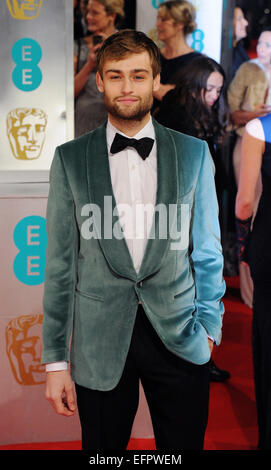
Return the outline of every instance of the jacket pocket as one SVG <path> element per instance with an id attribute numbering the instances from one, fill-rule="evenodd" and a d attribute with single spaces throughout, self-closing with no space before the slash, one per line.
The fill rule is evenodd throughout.
<path id="1" fill-rule="evenodd" d="M 76 289 L 75 293 L 80 296 L 85 297 L 85 298 L 97 301 L 104 302 L 104 297 L 98 295 L 93 293 L 86 293 L 80 290 Z"/>

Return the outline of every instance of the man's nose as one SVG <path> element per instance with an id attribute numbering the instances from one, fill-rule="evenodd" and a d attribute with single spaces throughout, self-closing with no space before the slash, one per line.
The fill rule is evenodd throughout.
<path id="1" fill-rule="evenodd" d="M 122 93 L 128 94 L 132 92 L 133 90 L 132 84 L 132 80 L 128 77 L 124 77 L 122 81 L 122 85 L 121 89 Z"/>

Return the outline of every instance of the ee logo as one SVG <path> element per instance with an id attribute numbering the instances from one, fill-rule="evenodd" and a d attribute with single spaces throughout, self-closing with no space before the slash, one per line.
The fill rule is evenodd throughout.
<path id="1" fill-rule="evenodd" d="M 192 36 L 192 42 L 191 47 L 198 52 L 202 52 L 204 48 L 204 40 L 205 36 L 204 32 L 201 29 L 197 29 L 193 31 Z"/>
<path id="2" fill-rule="evenodd" d="M 152 6 L 156 9 L 158 9 L 161 4 L 162 3 L 166 0 L 152 0 Z"/>
<path id="3" fill-rule="evenodd" d="M 15 244 L 19 251 L 14 260 L 14 273 L 18 280 L 27 285 L 38 285 L 44 282 L 45 265 L 46 257 L 46 248 L 47 242 L 46 223 L 45 218 L 38 216 L 29 216 L 22 219 L 15 227 L 13 236 Z"/>
<path id="4" fill-rule="evenodd" d="M 12 79 L 15 86 L 19 89 L 23 91 L 32 91 L 39 87 L 42 80 L 42 74 L 41 70 L 38 65 L 41 59 L 42 55 L 42 51 L 40 46 L 37 41 L 30 38 L 23 38 L 15 42 L 12 49 L 12 58 L 16 65 L 13 71 L 12 75 Z"/>

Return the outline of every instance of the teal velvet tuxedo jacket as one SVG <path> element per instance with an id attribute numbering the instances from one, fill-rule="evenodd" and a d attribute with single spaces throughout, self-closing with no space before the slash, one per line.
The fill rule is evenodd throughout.
<path id="1" fill-rule="evenodd" d="M 167 348 L 179 357 L 196 364 L 203 364 L 210 359 L 208 335 L 215 339 L 216 344 L 220 343 L 224 308 L 221 299 L 225 291 L 225 285 L 222 274 L 223 260 L 221 251 L 217 201 L 213 173 L 213 163 L 206 142 L 165 128 L 153 120 L 157 144 L 157 188 L 156 205 L 163 204 L 167 207 L 176 207 L 178 230 L 185 227 L 189 243 L 180 249 L 173 249 L 175 241 L 169 229 L 166 237 L 158 237 L 159 227 L 158 210 L 153 217 L 153 237 L 148 240 L 140 270 L 136 272 L 125 239 L 120 237 L 109 238 L 104 235 L 104 220 L 112 219 L 112 227 L 120 227 L 118 215 L 104 214 L 104 196 L 111 196 L 113 203 L 112 211 L 116 205 L 111 182 L 106 137 L 106 125 L 57 148 L 51 168 L 47 215 L 48 241 L 43 305 L 44 309 L 42 362 L 71 361 L 71 376 L 76 383 L 86 387 L 101 390 L 113 390 L 121 377 L 129 347 L 139 300 L 155 330 Z M 101 236 L 84 237 L 82 228 L 86 220 L 86 213 Z M 95 204 L 101 208 L 101 217 L 86 211 L 89 204 Z M 182 207 L 189 208 L 183 222 Z"/>

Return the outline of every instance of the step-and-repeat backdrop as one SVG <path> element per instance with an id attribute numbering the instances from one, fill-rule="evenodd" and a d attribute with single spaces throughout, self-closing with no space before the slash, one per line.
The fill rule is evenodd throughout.
<path id="1" fill-rule="evenodd" d="M 44 398 L 45 369 L 40 363 L 41 349 L 42 302 L 47 238 L 46 234 L 45 219 L 48 189 L 48 175 L 55 147 L 73 137 L 73 0 L 2 0 L 0 4 L 0 52 L 1 74 L 0 101 L 1 105 L 0 122 L 0 200 L 1 242 L 0 293 L 0 445 L 19 443 L 72 440 L 80 440 L 80 429 L 78 416 L 67 419 L 56 415 Z M 233 0 L 193 0 L 197 10 L 197 29 L 189 39 L 191 46 L 226 64 L 230 61 Z M 137 29 L 144 31 L 155 38 L 155 22 L 160 0 L 137 0 Z M 131 436 L 145 438 L 154 436 L 144 395 L 141 390 L 140 404 Z"/>

